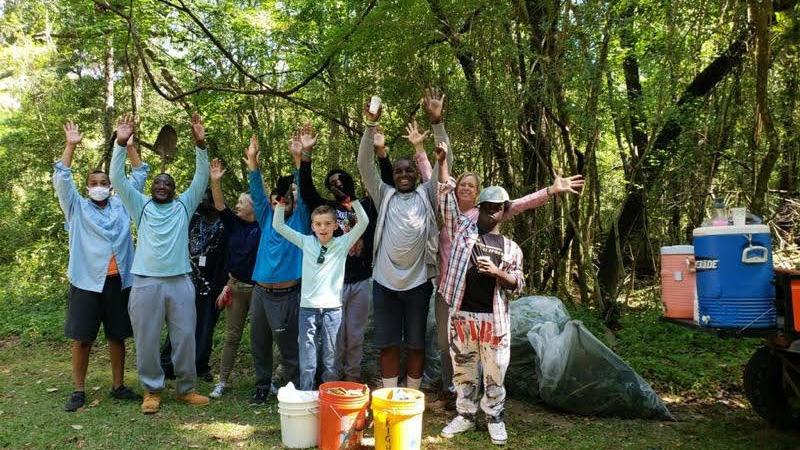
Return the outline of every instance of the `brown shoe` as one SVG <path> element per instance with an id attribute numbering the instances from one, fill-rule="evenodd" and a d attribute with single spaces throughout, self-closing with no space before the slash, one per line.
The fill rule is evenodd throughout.
<path id="1" fill-rule="evenodd" d="M 151 392 L 145 391 L 143 401 L 141 405 L 141 409 L 142 413 L 147 414 L 153 414 L 159 411 L 161 401 L 160 392 Z"/>
<path id="2" fill-rule="evenodd" d="M 201 406 L 209 404 L 209 398 L 205 396 L 198 394 L 193 391 L 184 394 L 176 396 L 178 400 L 184 403 L 195 406 Z"/>

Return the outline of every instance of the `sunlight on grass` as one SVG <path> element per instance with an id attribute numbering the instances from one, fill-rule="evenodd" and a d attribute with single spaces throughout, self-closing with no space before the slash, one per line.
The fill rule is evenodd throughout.
<path id="1" fill-rule="evenodd" d="M 187 431 L 198 431 L 213 439 L 226 442 L 232 442 L 246 440 L 253 436 L 256 431 L 255 427 L 251 425 L 245 425 L 229 422 L 214 422 L 210 423 L 191 423 L 183 424 L 177 428 Z"/>

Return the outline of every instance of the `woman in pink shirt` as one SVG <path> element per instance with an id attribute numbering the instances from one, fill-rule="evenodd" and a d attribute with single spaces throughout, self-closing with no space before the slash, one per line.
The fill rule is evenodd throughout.
<path id="1" fill-rule="evenodd" d="M 449 350 L 447 327 L 448 305 L 437 290 L 435 311 L 437 330 L 437 343 L 440 353 L 442 384 L 441 400 L 445 400 L 447 410 L 455 410 L 455 396 L 452 383 L 453 370 Z M 566 178 L 556 176 L 552 185 L 511 201 L 509 208 L 505 210 L 501 220 L 506 221 L 521 212 L 539 207 L 546 203 L 550 196 L 567 192 L 578 194 L 585 184 L 582 175 L 574 175 Z M 475 204 L 480 188 L 480 177 L 475 172 L 467 172 L 460 175 L 455 182 L 456 197 L 460 213 L 468 217 L 473 221 L 477 220 L 479 211 Z M 424 141 L 429 135 L 428 131 L 420 132 L 415 120 L 406 126 L 406 137 L 415 149 L 415 161 L 423 183 L 431 178 L 432 168 L 423 145 Z M 444 95 L 434 90 L 429 90 L 424 97 L 423 106 L 432 125 L 436 142 L 450 142 L 442 122 L 442 116 Z M 439 274 L 446 273 L 452 247 L 451 240 L 447 233 L 439 233 Z"/>

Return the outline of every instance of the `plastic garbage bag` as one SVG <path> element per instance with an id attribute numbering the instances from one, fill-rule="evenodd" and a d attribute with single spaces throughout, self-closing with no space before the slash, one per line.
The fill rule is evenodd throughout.
<path id="1" fill-rule="evenodd" d="M 429 390 L 441 389 L 441 368 L 440 353 L 438 348 L 437 335 L 437 329 L 435 316 L 436 302 L 436 296 L 435 291 L 431 298 L 429 304 L 429 309 L 427 317 L 425 343 L 425 359 L 422 386 Z"/>
<path id="2" fill-rule="evenodd" d="M 506 388 L 511 396 L 535 400 L 539 399 L 539 389 L 537 381 L 536 362 L 536 355 L 528 340 L 527 333 L 535 326 L 549 322 L 562 325 L 568 321 L 570 317 L 562 302 L 557 297 L 537 296 L 527 296 L 510 303 L 511 333 L 511 358 L 505 379 Z"/>
<path id="3" fill-rule="evenodd" d="M 527 336 L 537 356 L 537 374 L 540 399 L 549 405 L 568 412 L 585 415 L 674 420 L 662 401 L 648 383 L 644 380 L 626 363 L 587 330 L 581 321 L 570 320 L 562 328 L 555 322 L 543 323 L 532 328 Z"/>

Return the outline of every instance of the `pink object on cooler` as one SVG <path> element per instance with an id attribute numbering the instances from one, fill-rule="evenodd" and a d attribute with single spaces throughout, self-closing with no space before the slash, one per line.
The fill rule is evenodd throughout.
<path id="1" fill-rule="evenodd" d="M 670 318 L 693 320 L 694 316 L 696 289 L 694 265 L 694 247 L 689 245 L 678 245 L 661 247 L 661 274 L 662 298 L 664 306 L 664 316 Z"/>

